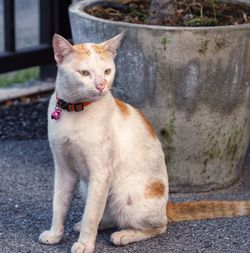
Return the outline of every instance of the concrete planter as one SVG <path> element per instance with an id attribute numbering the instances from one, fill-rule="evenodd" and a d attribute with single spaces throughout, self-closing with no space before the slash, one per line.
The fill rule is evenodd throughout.
<path id="1" fill-rule="evenodd" d="M 115 82 L 115 86 L 122 91 L 119 95 L 122 99 L 142 109 L 154 125 L 162 142 L 166 157 L 170 182 L 170 191 L 204 191 L 224 187 L 237 180 L 243 164 L 250 138 L 250 25 L 240 25 L 234 26 L 197 28 L 171 27 L 140 25 L 109 21 L 90 16 L 82 11 L 84 7 L 98 1 L 92 0 L 87 0 L 72 5 L 69 10 L 74 43 L 87 42 L 100 42 L 114 36 L 120 32 L 126 30 L 126 37 L 117 57 L 117 74 Z"/>

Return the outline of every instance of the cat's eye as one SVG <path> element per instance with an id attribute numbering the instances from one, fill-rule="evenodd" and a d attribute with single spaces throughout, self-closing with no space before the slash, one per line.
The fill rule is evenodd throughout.
<path id="1" fill-rule="evenodd" d="M 89 76 L 90 74 L 91 73 L 87 70 L 78 70 L 79 73 L 83 76 Z"/>
<path id="2" fill-rule="evenodd" d="M 109 75 L 111 73 L 111 69 L 109 68 L 107 69 L 106 69 L 104 73 L 105 75 Z"/>

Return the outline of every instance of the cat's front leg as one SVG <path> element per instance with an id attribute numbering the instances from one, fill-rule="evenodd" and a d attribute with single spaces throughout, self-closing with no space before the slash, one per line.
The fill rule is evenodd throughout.
<path id="1" fill-rule="evenodd" d="M 78 240 L 73 246 L 70 253 L 90 253 L 94 252 L 95 242 L 99 224 L 101 219 L 103 215 L 107 200 L 108 192 L 110 186 L 111 178 L 109 171 L 105 170 L 106 171 L 99 171 L 91 174 L 89 180 L 88 191 L 85 208 L 84 214 L 81 222 L 80 233 Z"/>
<path id="2" fill-rule="evenodd" d="M 67 161 L 61 154 L 57 154 L 53 151 L 55 166 L 55 183 L 54 187 L 53 208 L 53 213 L 52 224 L 50 230 L 43 232 L 39 237 L 39 241 L 44 244 L 54 244 L 58 243 L 61 239 L 63 235 L 64 231 L 64 222 L 74 191 L 75 186 L 77 181 L 77 174 L 69 168 Z"/>

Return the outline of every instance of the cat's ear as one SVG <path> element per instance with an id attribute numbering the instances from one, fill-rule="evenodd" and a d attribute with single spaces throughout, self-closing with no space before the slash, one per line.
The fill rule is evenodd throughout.
<path id="1" fill-rule="evenodd" d="M 119 48 L 121 43 L 124 36 L 124 32 L 121 33 L 114 37 L 100 44 L 105 47 L 104 48 L 108 50 L 111 53 L 113 58 L 115 58 L 116 54 L 116 50 Z"/>
<path id="2" fill-rule="evenodd" d="M 64 60 L 67 57 L 74 54 L 74 50 L 72 45 L 65 39 L 61 36 L 57 34 L 54 34 L 52 42 L 53 47 L 54 51 L 54 57 L 57 63 L 57 64 L 61 64 Z"/>

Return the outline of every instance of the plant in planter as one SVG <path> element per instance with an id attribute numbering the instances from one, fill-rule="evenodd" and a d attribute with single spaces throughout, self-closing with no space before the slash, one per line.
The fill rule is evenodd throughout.
<path id="1" fill-rule="evenodd" d="M 202 191 L 226 186 L 237 180 L 242 168 L 250 137 L 250 47 L 249 43 L 250 33 L 250 3 L 241 5 L 243 1 L 237 0 L 229 2 L 235 4 L 227 4 L 223 2 L 205 1 L 189 1 L 153 0 L 150 8 L 149 2 L 137 0 L 124 4 L 126 0 L 121 0 L 121 3 L 95 0 L 86 0 L 70 6 L 70 17 L 74 43 L 93 41 L 100 42 L 112 37 L 122 31 L 126 30 L 126 37 L 117 57 L 117 73 L 115 84 L 119 96 L 126 101 L 142 109 L 149 118 L 157 130 L 165 151 L 169 174 L 171 191 Z M 162 6 L 156 3 L 170 4 L 171 8 L 164 12 Z M 160 7 L 160 13 L 152 11 L 155 7 Z"/>

